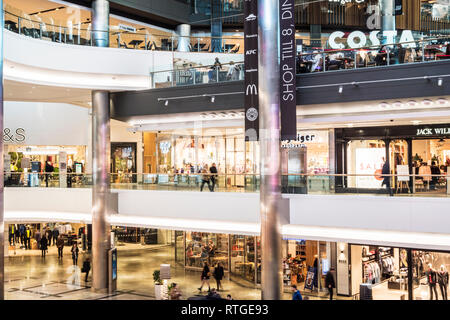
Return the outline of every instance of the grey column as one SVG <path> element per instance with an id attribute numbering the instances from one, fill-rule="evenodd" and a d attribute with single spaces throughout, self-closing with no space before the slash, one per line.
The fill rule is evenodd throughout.
<path id="1" fill-rule="evenodd" d="M 0 300 L 4 300 L 4 246 L 5 242 L 4 221 L 4 158 L 3 143 L 3 139 L 0 139 Z M 4 23 L 4 15 L 0 14 L 0 78 L 0 132 L 4 133 L 3 132 L 4 125 L 3 124 L 3 113 L 4 115 L 3 106 L 3 45 Z M 0 8 L 3 8 L 3 0 L 0 0 Z"/>
<path id="2" fill-rule="evenodd" d="M 92 93 L 92 163 L 93 177 L 92 200 L 92 256 L 93 282 L 92 289 L 95 291 L 106 291 L 108 288 L 108 251 L 111 245 L 110 230 L 110 226 L 108 216 L 108 196 L 110 192 L 110 185 L 109 178 L 111 145 L 110 138 L 110 99 L 108 91 L 98 91 L 94 90 Z M 109 44 L 109 36 L 107 31 L 109 27 L 109 2 L 105 0 L 95 0 L 92 5 L 93 42 L 95 46 L 107 47 Z"/>
<path id="3" fill-rule="evenodd" d="M 261 257 L 262 265 L 261 292 L 263 300 L 277 300 L 281 299 L 282 279 L 281 229 L 279 213 L 279 207 L 281 200 L 280 185 L 281 181 L 280 176 L 280 89 L 279 62 L 279 32 L 278 1 L 270 0 L 258 0 L 258 27 L 259 77 L 260 139 L 261 183 L 260 188 L 261 232 Z"/>
<path id="4" fill-rule="evenodd" d="M 187 24 L 182 24 L 177 26 L 176 32 L 178 36 L 178 42 L 177 51 L 182 52 L 189 52 L 190 50 L 189 46 L 190 44 L 191 26 Z"/>

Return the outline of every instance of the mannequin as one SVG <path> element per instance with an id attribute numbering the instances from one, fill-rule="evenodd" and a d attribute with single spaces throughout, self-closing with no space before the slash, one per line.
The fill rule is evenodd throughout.
<path id="1" fill-rule="evenodd" d="M 440 288 L 443 300 L 447 300 L 447 288 L 449 280 L 449 276 L 447 271 L 444 265 L 442 265 L 440 266 L 440 270 L 437 274 L 438 281 Z"/>
<path id="2" fill-rule="evenodd" d="M 436 271 L 433 270 L 431 262 L 429 265 L 428 263 L 428 269 L 426 273 L 427 281 L 429 287 L 430 293 L 430 300 L 433 300 L 433 291 L 434 291 L 436 298 L 436 300 L 438 300 L 438 296 L 436 286 L 437 279 L 437 275 Z"/>

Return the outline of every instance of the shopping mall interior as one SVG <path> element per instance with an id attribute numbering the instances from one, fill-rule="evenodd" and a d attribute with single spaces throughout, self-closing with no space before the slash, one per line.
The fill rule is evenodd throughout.
<path id="1" fill-rule="evenodd" d="M 171 0 L 159 1 L 129 0 L 2 0 L 4 21 L 0 41 L 3 83 L 0 116 L 2 120 L 4 185 L 0 185 L 0 227 L 4 224 L 3 243 L 0 236 L 0 300 L 206 300 L 219 298 L 208 289 L 215 288 L 223 300 L 229 295 L 235 300 L 292 300 L 295 285 L 305 300 L 330 300 L 344 300 L 447 300 L 450 264 L 450 220 L 447 214 L 450 198 L 450 3 L 446 0 L 289 1 L 289 14 L 274 15 L 280 5 L 267 7 L 271 1 L 243 0 Z M 280 26 L 265 30 L 264 23 L 280 20 Z M 280 27 L 289 15 L 290 27 Z M 267 41 L 279 36 L 280 42 Z"/>

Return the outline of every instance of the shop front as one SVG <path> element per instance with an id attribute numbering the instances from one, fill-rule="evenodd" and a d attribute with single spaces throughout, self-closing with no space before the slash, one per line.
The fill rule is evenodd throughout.
<path id="1" fill-rule="evenodd" d="M 172 132 L 156 134 L 154 141 L 156 145 L 155 152 L 157 154 L 156 169 L 153 175 L 148 175 L 149 181 L 158 177 L 158 183 L 167 183 L 176 178 L 178 183 L 198 183 L 200 178 L 198 174 L 202 168 L 211 166 L 215 162 L 219 176 L 218 186 L 231 187 L 254 187 L 257 183 L 259 171 L 259 144 L 246 141 L 241 129 L 237 128 L 228 128 L 221 130 L 214 130 L 215 134 L 193 135 L 179 134 Z M 303 130 L 298 132 L 297 139 L 293 141 L 282 141 L 281 148 L 289 151 L 283 162 L 283 174 L 317 174 L 330 172 L 330 163 L 333 163 L 334 156 L 330 152 L 330 130 Z M 323 189 L 323 179 L 314 180 L 310 178 L 308 189 Z M 191 177 L 182 176 L 187 174 Z M 177 173 L 182 175 L 176 177 Z M 328 185 L 324 188 L 329 189 Z M 299 160 L 301 168 L 299 169 Z"/>
<path id="2" fill-rule="evenodd" d="M 404 248 L 384 247 L 369 245 L 361 245 L 342 243 L 338 243 L 337 293 L 341 295 L 352 296 L 356 299 L 367 300 L 426 300 L 431 299 L 447 300 L 446 294 L 448 287 L 448 269 L 450 265 L 450 252 L 436 252 L 417 250 Z M 430 283 L 428 279 L 430 275 L 434 280 Z M 439 279 L 443 280 L 440 286 Z M 439 295 L 435 292 L 439 290 Z"/>
<path id="3" fill-rule="evenodd" d="M 379 127 L 335 129 L 336 145 L 336 173 L 350 175 L 344 178 L 336 177 L 336 192 L 357 192 L 380 193 L 386 192 L 386 185 L 382 186 L 383 178 L 381 174 L 384 165 L 392 175 L 406 175 L 390 177 L 390 187 L 397 193 L 418 193 L 422 192 L 447 193 L 447 180 L 443 177 L 431 177 L 425 175 L 446 175 L 450 162 L 450 124 L 439 124 L 437 125 L 426 125 Z"/>

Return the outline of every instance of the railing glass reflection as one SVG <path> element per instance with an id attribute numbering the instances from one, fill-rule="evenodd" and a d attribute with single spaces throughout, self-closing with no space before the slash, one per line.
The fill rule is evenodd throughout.
<path id="1" fill-rule="evenodd" d="M 440 197 L 450 195 L 450 175 L 384 175 L 338 174 L 291 174 L 282 176 L 281 183 L 282 193 L 289 194 L 378 194 L 388 196 L 433 196 Z M 260 176 L 256 174 L 179 174 L 175 173 L 153 174 L 118 173 L 110 175 L 111 188 L 117 189 L 178 191 L 229 192 L 259 192 Z M 92 185 L 92 174 L 33 173 L 5 172 L 5 187 L 90 188 Z"/>

